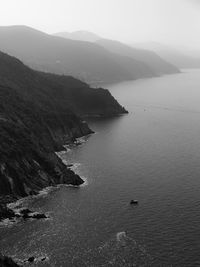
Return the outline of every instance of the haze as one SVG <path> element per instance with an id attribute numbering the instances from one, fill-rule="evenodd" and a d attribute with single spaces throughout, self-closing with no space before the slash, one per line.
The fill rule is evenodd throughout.
<path id="1" fill-rule="evenodd" d="M 101 36 L 106 38 L 119 40 L 127 43 L 148 42 L 152 41 L 167 44 L 198 49 L 200 45 L 200 0 L 72 0 L 17 0 L 0 0 L 0 26 L 13 25 L 26 25 L 48 33 L 53 33 L 62 31 L 66 31 L 70 32 L 80 30 L 85 30 L 93 32 Z"/>

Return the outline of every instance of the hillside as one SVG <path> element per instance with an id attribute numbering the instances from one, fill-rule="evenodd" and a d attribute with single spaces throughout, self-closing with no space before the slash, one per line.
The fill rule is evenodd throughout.
<path id="1" fill-rule="evenodd" d="M 106 49 L 122 56 L 126 56 L 136 60 L 144 63 L 153 70 L 153 72 L 157 75 L 170 74 L 179 72 L 178 68 L 170 63 L 169 63 L 163 59 L 154 52 L 146 49 L 141 49 L 132 47 L 117 41 L 110 40 L 106 39 L 101 39 L 96 42 L 97 43 Z"/>
<path id="2" fill-rule="evenodd" d="M 91 42 L 94 42 L 100 39 L 101 39 L 101 37 L 91 32 L 87 31 L 76 31 L 72 32 L 60 32 L 53 34 L 56 36 L 57 36 L 69 39 L 76 40 Z"/>
<path id="3" fill-rule="evenodd" d="M 124 69 L 115 59 L 117 55 L 116 56 L 97 44 L 87 42 L 71 40 L 49 35 L 25 26 L 11 26 L 9 27 L 0 27 L 0 50 L 16 57 L 20 59 L 31 67 L 37 70 L 59 74 L 71 75 L 82 80 L 92 83 L 94 82 L 105 83 L 116 82 L 126 80 L 134 79 L 135 77 L 131 70 Z M 141 71 L 140 77 L 145 77 Z"/>
<path id="4" fill-rule="evenodd" d="M 175 73 L 179 71 L 175 64 L 168 63 L 171 62 L 161 55 L 147 46 L 148 47 L 136 46 L 137 47 L 127 45 L 117 41 L 107 39 L 103 39 L 103 38 L 91 32 L 83 31 L 76 31 L 71 33 L 65 32 L 61 32 L 54 35 L 64 38 L 83 41 L 94 42 L 105 48 L 107 50 L 123 57 L 124 58 L 117 62 L 122 66 L 125 61 L 124 68 L 126 64 L 128 68 L 132 70 L 136 77 L 141 77 L 142 69 L 140 68 L 140 64 L 143 63 L 143 69 L 145 63 L 146 67 L 147 73 L 144 73 L 145 77 L 159 76 L 159 75 Z M 130 59 L 134 60 L 134 64 L 130 65 Z M 117 56 L 116 61 L 120 59 Z"/>
<path id="5" fill-rule="evenodd" d="M 24 63 L 36 70 L 58 74 L 72 75 L 74 77 L 78 78 L 91 84 L 103 84 L 149 77 L 160 75 L 151 66 L 138 59 L 117 53 L 113 50 L 106 49 L 97 43 L 73 40 L 50 35 L 25 26 L 9 26 L 7 27 L 0 27 L 0 50 L 21 59 Z M 172 67 L 171 72 L 176 71 Z"/>
<path id="6" fill-rule="evenodd" d="M 154 42 L 147 42 L 149 43 L 133 44 L 133 47 L 136 47 L 145 49 L 149 49 L 153 51 L 159 55 L 161 57 L 172 64 L 176 65 L 179 68 L 200 68 L 200 56 L 198 51 L 192 51 L 182 48 L 176 48 L 166 45 Z"/>
<path id="7" fill-rule="evenodd" d="M 46 186 L 62 183 L 77 185 L 83 183 L 82 179 L 72 171 L 66 167 L 54 152 L 63 149 L 63 144 L 74 141 L 78 137 L 92 133 L 87 124 L 78 116 L 98 115 L 105 116 L 114 115 L 126 112 L 111 95 L 107 90 L 101 89 L 92 89 L 88 85 L 77 80 L 71 77 L 67 77 L 41 73 L 30 69 L 17 59 L 0 52 L 0 156 L 0 195 L 25 196 L 29 194 L 34 194 Z M 90 102 L 95 104 L 95 108 L 93 104 L 89 105 Z"/>

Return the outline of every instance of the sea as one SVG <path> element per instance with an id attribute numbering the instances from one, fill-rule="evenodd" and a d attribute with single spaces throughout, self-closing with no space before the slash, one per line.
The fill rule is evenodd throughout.
<path id="1" fill-rule="evenodd" d="M 13 204 L 17 207 L 21 206 L 28 207 L 33 210 L 47 213 L 49 218 L 44 220 L 32 220 L 13 222 L 6 221 L 0 224 L 0 251 L 5 254 L 11 256 L 19 263 L 32 256 L 37 259 L 30 266 L 74 267 L 128 266 L 191 267 L 200 266 L 200 70 L 184 69 L 181 73 L 159 77 L 125 82 L 106 86 L 113 95 L 129 112 L 128 114 L 109 118 L 93 118 L 88 120 L 89 125 L 96 133 L 82 138 L 78 146 L 68 146 L 66 151 L 60 154 L 64 162 L 73 165 L 72 169 L 84 179 L 85 183 L 80 188 L 63 185 L 43 190 L 38 196 L 28 197 Z M 130 205 L 130 200 L 138 200 L 138 205 Z M 21 266 L 29 266 L 26 262 Z M 38 259 L 45 257 L 43 262 Z"/>

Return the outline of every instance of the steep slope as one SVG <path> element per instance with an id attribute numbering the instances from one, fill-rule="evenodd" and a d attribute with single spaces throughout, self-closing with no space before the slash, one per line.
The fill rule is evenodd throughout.
<path id="1" fill-rule="evenodd" d="M 144 63 L 151 68 L 156 75 L 169 74 L 175 73 L 179 72 L 178 68 L 164 60 L 155 53 L 151 51 L 143 49 L 138 49 L 116 41 L 104 39 L 101 39 L 96 42 L 97 43 L 106 49 L 120 55 L 129 57 Z"/>
<path id="2" fill-rule="evenodd" d="M 125 113 L 125 111 L 110 94 L 107 90 L 99 89 L 93 90 L 87 85 L 71 77 L 66 77 L 40 73 L 32 70 L 27 67 L 20 61 L 3 53 L 0 53 L 0 195 L 4 195 L 23 196 L 36 193 L 43 188 L 49 185 L 54 185 L 60 183 L 66 183 L 76 185 L 83 183 L 82 179 L 72 171 L 66 167 L 54 152 L 63 149 L 62 145 L 67 142 L 72 142 L 75 138 L 92 133 L 87 124 L 74 113 L 76 109 L 82 116 L 90 114 L 98 114 L 90 105 L 86 110 L 87 102 L 93 101 L 99 102 L 98 111 L 102 115 L 109 115 Z M 76 96 L 72 96 L 74 89 L 77 93 Z M 82 101 L 86 94 L 87 100 Z M 82 95 L 78 96 L 79 89 Z M 90 92 L 93 93 L 90 99 Z"/>
<path id="3" fill-rule="evenodd" d="M 9 27 L 0 27 L 0 50 L 17 57 L 30 66 L 37 70 L 59 74 L 71 75 L 91 83 L 94 82 L 102 82 L 107 83 L 133 79 L 136 77 L 131 70 L 128 70 L 119 64 L 115 59 L 118 55 L 111 53 L 97 44 L 86 42 L 71 40 L 49 35 L 25 26 L 11 26 Z M 145 77 L 141 71 L 140 77 Z"/>
<path id="4" fill-rule="evenodd" d="M 87 31 L 76 31 L 72 32 L 60 32 L 53 34 L 56 36 L 57 36 L 69 39 L 76 40 L 91 42 L 95 42 L 100 39 L 101 39 L 101 37 L 91 32 Z"/>
<path id="5" fill-rule="evenodd" d="M 175 48 L 162 44 L 154 42 L 147 42 L 149 43 L 133 44 L 134 47 L 137 47 L 151 50 L 158 54 L 158 55 L 167 61 L 175 65 L 180 68 L 200 68 L 200 56 L 198 52 L 196 50 L 193 54 L 186 50 L 188 49 L 181 49 Z"/>
<path id="6" fill-rule="evenodd" d="M 64 102 L 63 106 L 68 105 L 70 109 L 82 118 L 90 116 L 111 116 L 124 113 L 127 113 L 125 109 L 114 99 L 108 90 L 101 88 L 90 88 L 87 84 L 80 81 L 69 76 L 63 76 L 65 75 L 60 76 L 48 73 L 38 73 L 41 77 L 45 78 L 46 83 L 48 80 L 49 87 L 54 87 L 54 93 L 59 100 L 59 104 L 60 103 Z M 59 94 L 57 94 L 56 88 L 60 87 Z"/>

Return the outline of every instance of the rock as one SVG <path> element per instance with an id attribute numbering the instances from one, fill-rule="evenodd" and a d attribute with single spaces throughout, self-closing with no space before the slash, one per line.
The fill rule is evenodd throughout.
<path id="1" fill-rule="evenodd" d="M 30 262 L 34 262 L 35 258 L 32 256 L 33 257 L 29 257 L 27 261 Z"/>
<path id="2" fill-rule="evenodd" d="M 30 257 L 26 260 L 24 260 L 25 263 L 29 262 L 30 263 L 37 262 L 35 263 L 39 262 L 43 262 L 49 259 L 47 258 L 49 257 L 44 256 L 38 257 L 34 257 L 32 256 Z"/>
<path id="3" fill-rule="evenodd" d="M 0 221 L 7 218 L 11 219 L 15 217 L 15 215 L 14 211 L 8 208 L 7 208 L 6 204 L 0 204 Z"/>
<path id="4" fill-rule="evenodd" d="M 39 219 L 43 219 L 48 218 L 45 214 L 41 214 L 37 213 L 38 214 L 34 214 L 30 216 L 30 218 Z"/>
<path id="5" fill-rule="evenodd" d="M 38 193 L 36 191 L 32 190 L 28 193 L 31 195 L 37 195 Z"/>
<path id="6" fill-rule="evenodd" d="M 29 215 L 27 214 L 32 213 L 32 211 L 27 208 L 22 210 L 19 212 L 23 215 Z"/>
<path id="7" fill-rule="evenodd" d="M 78 186 L 84 183 L 84 179 L 83 181 L 82 179 L 79 175 L 75 174 L 74 173 L 73 178 L 70 184 L 76 186 Z"/>
<path id="8" fill-rule="evenodd" d="M 28 209 L 24 209 L 20 211 L 20 215 L 21 214 L 23 219 L 27 219 L 32 217 L 28 214 L 32 213 L 32 211 Z"/>
<path id="9" fill-rule="evenodd" d="M 16 213 L 12 210 L 8 208 L 7 208 L 6 204 L 0 204 L 0 221 L 4 219 L 8 219 L 12 220 L 16 218 L 22 218 L 26 220 L 27 219 L 31 219 L 29 218 L 36 219 L 44 219 L 48 218 L 45 214 L 41 213 L 35 213 L 29 209 L 27 208 L 23 208 L 25 209 L 20 210 L 20 214 Z"/>
<path id="10" fill-rule="evenodd" d="M 25 214 L 21 217 L 25 220 L 31 218 L 28 214 Z"/>
<path id="11" fill-rule="evenodd" d="M 46 218 L 48 217 L 44 214 L 38 213 L 32 213 L 34 212 L 30 210 L 26 208 L 26 209 L 21 210 L 20 213 L 21 213 L 23 218 L 26 219 L 30 218 L 37 219 L 41 219 Z"/>
<path id="12" fill-rule="evenodd" d="M 73 167 L 73 164 L 67 164 L 66 166 L 69 168 Z"/>
<path id="13" fill-rule="evenodd" d="M 81 142 L 76 140 L 75 145 L 78 146 L 82 145 L 82 143 Z"/>

